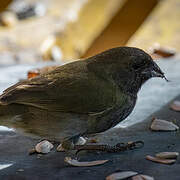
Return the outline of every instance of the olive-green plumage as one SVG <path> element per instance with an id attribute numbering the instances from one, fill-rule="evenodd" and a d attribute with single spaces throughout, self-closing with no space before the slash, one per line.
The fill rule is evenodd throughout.
<path id="1" fill-rule="evenodd" d="M 88 134 L 102 132 L 114 126 L 127 117 L 134 108 L 137 96 L 137 93 L 143 83 L 153 76 L 164 77 L 163 73 L 159 68 L 152 60 L 150 56 L 140 49 L 127 47 L 119 47 L 117 48 L 111 49 L 102 53 L 84 60 L 77 61 L 58 67 L 51 71 L 34 78 L 20 82 L 5 90 L 3 94 L 0 97 L 0 114 L 6 114 L 7 112 L 20 115 L 18 120 L 13 120 L 13 123 L 16 128 L 24 128 L 26 131 L 48 137 L 58 137 L 62 138 L 69 137 L 84 133 Z M 157 73 L 153 75 L 152 71 Z"/>

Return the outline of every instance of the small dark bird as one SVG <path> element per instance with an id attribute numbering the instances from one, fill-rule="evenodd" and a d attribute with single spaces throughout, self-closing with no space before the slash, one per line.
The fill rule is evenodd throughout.
<path id="1" fill-rule="evenodd" d="M 10 114 L 19 115 L 12 119 L 8 118 L 0 121 L 5 125 L 19 129 L 23 129 L 27 133 L 31 133 L 39 135 L 43 137 L 52 138 L 58 138 L 63 141 L 64 144 L 70 144 L 74 143 L 77 136 L 103 132 L 113 127 L 126 118 L 132 111 L 136 103 L 137 98 L 137 94 L 143 83 L 153 77 L 158 77 L 165 78 L 164 74 L 158 66 L 147 53 L 140 49 L 129 47 L 118 47 L 103 52 L 87 59 L 77 61 L 58 67 L 48 72 L 31 79 L 22 81 L 6 89 L 0 97 L 0 114 Z M 70 146 L 65 148 L 71 148 Z"/>

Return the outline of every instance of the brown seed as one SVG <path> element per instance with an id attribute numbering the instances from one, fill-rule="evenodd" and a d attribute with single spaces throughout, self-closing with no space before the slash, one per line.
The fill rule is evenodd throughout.
<path id="1" fill-rule="evenodd" d="M 49 153 L 52 148 L 53 148 L 53 143 L 52 145 L 49 141 L 45 140 L 43 141 L 42 141 L 35 146 L 35 150 L 39 153 L 41 153 L 45 154 Z"/>
<path id="2" fill-rule="evenodd" d="M 176 159 L 178 157 L 179 153 L 177 152 L 159 152 L 161 153 L 157 153 L 155 156 L 155 157 L 163 159 Z"/>
<path id="3" fill-rule="evenodd" d="M 174 131 L 179 129 L 179 127 L 173 123 L 171 122 L 159 119 L 153 119 L 152 123 L 150 127 L 151 130 L 156 131 Z"/>
<path id="4" fill-rule="evenodd" d="M 148 155 L 146 157 L 147 161 L 148 160 L 159 163 L 166 164 L 172 164 L 176 162 L 176 160 L 172 159 L 174 160 L 167 159 L 163 159 L 155 157 Z"/>
<path id="5" fill-rule="evenodd" d="M 175 111 L 180 111 L 180 101 L 176 101 L 178 100 L 174 101 L 171 105 L 170 103 L 170 108 Z"/>
<path id="6" fill-rule="evenodd" d="M 125 171 L 123 172 L 117 172 L 110 175 L 106 177 L 106 180 L 119 180 L 128 178 L 134 176 L 138 174 L 137 172 L 129 171 Z"/>
<path id="7" fill-rule="evenodd" d="M 83 162 L 79 162 L 79 161 L 75 159 L 71 159 L 71 157 L 65 157 L 64 161 L 69 164 L 73 166 L 85 167 L 90 166 L 94 166 L 103 164 L 107 162 L 109 161 L 107 160 L 101 160 L 95 161 Z"/>

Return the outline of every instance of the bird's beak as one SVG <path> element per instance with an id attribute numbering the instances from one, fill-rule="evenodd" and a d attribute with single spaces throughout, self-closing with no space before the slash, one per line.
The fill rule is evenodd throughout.
<path id="1" fill-rule="evenodd" d="M 164 78 L 167 82 L 168 80 L 165 76 L 164 74 L 159 67 L 154 61 L 153 64 L 150 68 L 145 69 L 142 73 L 144 76 L 150 78 L 155 77 L 159 77 Z"/>
<path id="2" fill-rule="evenodd" d="M 164 74 L 156 63 L 154 61 L 153 66 L 153 67 L 151 71 L 151 77 L 159 77 L 163 78 L 168 82 L 169 81 L 165 76 Z"/>

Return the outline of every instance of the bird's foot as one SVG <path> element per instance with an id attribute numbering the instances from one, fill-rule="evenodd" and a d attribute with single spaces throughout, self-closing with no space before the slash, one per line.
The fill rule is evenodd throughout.
<path id="1" fill-rule="evenodd" d="M 103 151 L 106 152 L 119 152 L 129 150 L 131 150 L 143 147 L 144 143 L 143 141 L 134 141 L 136 142 L 120 143 L 116 144 L 115 146 L 105 145 L 96 145 L 92 144 L 94 145 L 89 144 L 81 145 L 74 145 L 74 150 L 77 150 L 76 154 L 80 152 L 80 151 L 87 150 Z"/>
<path id="2" fill-rule="evenodd" d="M 79 145 L 79 146 L 83 145 L 87 142 L 87 138 L 82 137 L 80 134 L 69 138 L 64 139 L 61 145 L 62 145 L 62 147 L 66 150 L 76 150 L 74 149 L 75 145 Z"/>

